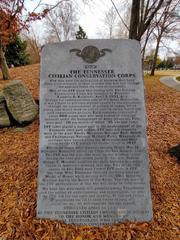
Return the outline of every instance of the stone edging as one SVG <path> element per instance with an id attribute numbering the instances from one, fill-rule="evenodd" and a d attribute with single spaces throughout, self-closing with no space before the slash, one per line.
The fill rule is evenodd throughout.
<path id="1" fill-rule="evenodd" d="M 176 80 L 177 77 L 180 77 L 180 75 L 173 77 L 173 79 L 176 83 L 180 84 L 180 81 Z"/>

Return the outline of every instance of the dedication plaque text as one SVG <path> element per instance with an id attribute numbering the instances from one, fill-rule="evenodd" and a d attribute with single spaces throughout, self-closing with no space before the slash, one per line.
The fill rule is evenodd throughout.
<path id="1" fill-rule="evenodd" d="M 104 224 L 109 224 L 127 220 L 146 221 L 152 219 L 152 211 L 149 182 L 149 176 L 146 133 L 146 126 L 144 102 L 144 91 L 141 66 L 140 46 L 135 40 L 77 40 L 47 45 L 42 49 L 41 66 L 40 109 L 40 128 L 39 171 L 38 201 L 37 212 L 37 217 L 63 220 L 67 223 L 71 223 L 96 226 Z"/>

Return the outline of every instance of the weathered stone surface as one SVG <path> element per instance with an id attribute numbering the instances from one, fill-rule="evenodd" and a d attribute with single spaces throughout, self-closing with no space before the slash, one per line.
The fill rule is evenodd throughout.
<path id="1" fill-rule="evenodd" d="M 146 126 L 144 103 L 144 88 L 143 84 L 140 46 L 138 42 L 131 40 L 78 40 L 44 46 L 42 51 L 41 86 L 40 142 L 39 181 L 37 212 L 38 217 L 64 220 L 68 223 L 91 225 L 95 226 L 129 220 L 146 221 L 152 219 L 152 210 L 149 183 L 147 146 L 146 134 L 145 130 Z"/>
<path id="2" fill-rule="evenodd" d="M 4 96 L 2 92 L 0 92 L 0 103 L 4 101 L 5 101 L 5 100 Z"/>
<path id="3" fill-rule="evenodd" d="M 35 102 L 30 92 L 29 91 L 21 81 L 17 80 L 13 80 L 12 82 L 8 84 L 4 87 L 3 92 L 6 102 L 8 109 L 12 115 L 15 120 L 21 124 L 30 122 L 34 120 L 38 113 L 38 107 Z"/>
<path id="4" fill-rule="evenodd" d="M 5 99 L 1 91 L 0 94 L 0 128 L 2 127 L 6 127 L 10 126 L 10 120 L 7 112 L 6 107 Z"/>

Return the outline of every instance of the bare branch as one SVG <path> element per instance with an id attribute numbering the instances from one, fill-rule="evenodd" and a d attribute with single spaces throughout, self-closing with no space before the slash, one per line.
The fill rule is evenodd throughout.
<path id="1" fill-rule="evenodd" d="M 71 39 L 74 37 L 75 39 L 75 29 L 77 26 L 77 16 L 76 18 L 77 13 L 74 7 L 72 2 L 68 1 L 63 1 L 62 3 L 55 8 L 53 10 L 51 7 L 51 11 L 48 11 L 48 13 L 45 19 L 46 20 L 45 22 L 46 30 L 47 28 L 48 41 L 62 41 Z"/>
<path id="2" fill-rule="evenodd" d="M 165 45 L 163 41 L 161 39 L 161 43 L 163 46 L 162 47 L 167 49 L 168 51 L 174 53 L 172 54 L 178 55 L 179 53 L 173 50 L 174 49 L 170 47 Z"/>
<path id="3" fill-rule="evenodd" d="M 121 16 L 113 0 L 111 0 L 112 3 L 120 19 L 128 31 L 129 31 L 129 28 Z"/>
<path id="4" fill-rule="evenodd" d="M 67 2 L 70 0 L 60 0 L 62 1 L 58 1 L 57 4 L 54 5 L 48 4 L 49 7 L 48 10 L 51 11 L 57 7 L 61 4 L 66 1 Z"/>

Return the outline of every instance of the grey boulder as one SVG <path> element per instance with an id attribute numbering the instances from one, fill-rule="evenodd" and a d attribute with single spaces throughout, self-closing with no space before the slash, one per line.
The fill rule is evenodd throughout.
<path id="1" fill-rule="evenodd" d="M 5 127 L 9 127 L 10 125 L 10 120 L 7 112 L 5 99 L 1 91 L 0 93 L 0 128 Z"/>
<path id="2" fill-rule="evenodd" d="M 17 80 L 13 80 L 3 88 L 3 94 L 9 111 L 14 119 L 21 124 L 23 124 L 31 122 L 35 119 L 38 113 L 38 107 L 33 98 L 31 94 L 24 84 L 21 81 Z"/>

